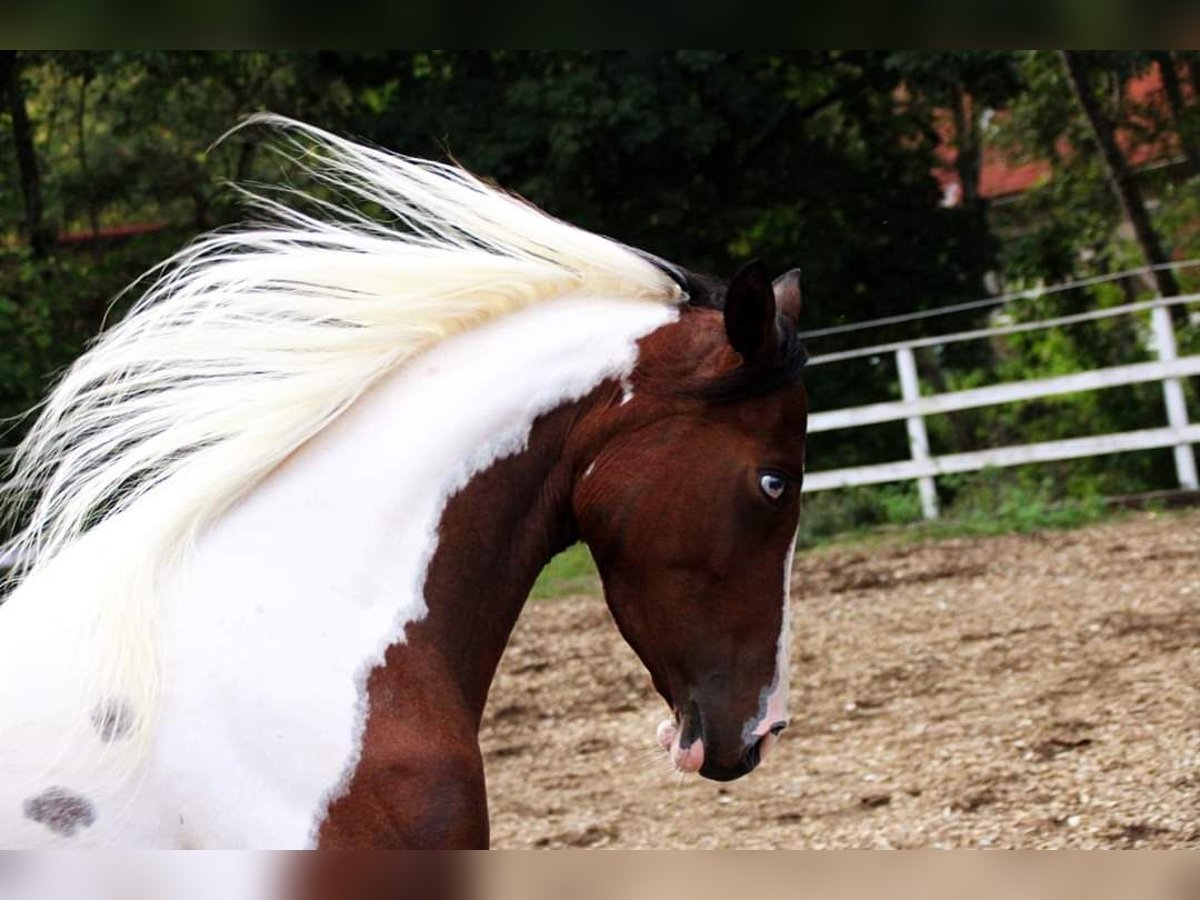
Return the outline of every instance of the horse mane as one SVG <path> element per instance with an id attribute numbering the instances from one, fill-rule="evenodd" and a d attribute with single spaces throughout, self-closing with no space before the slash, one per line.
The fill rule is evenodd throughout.
<path id="1" fill-rule="evenodd" d="M 305 170 L 334 200 L 285 188 L 287 202 L 246 192 L 266 220 L 255 226 L 206 234 L 152 271 L 153 282 L 125 319 L 102 336 L 69 370 L 47 398 L 33 427 L 15 453 L 11 486 L 36 497 L 28 522 L 11 545 L 25 566 L 35 570 L 90 528 L 116 515 L 165 483 L 190 479 L 196 488 L 173 524 L 174 540 L 183 540 L 251 489 L 282 460 L 332 422 L 375 382 L 428 347 L 458 332 L 530 305 L 567 296 L 610 296 L 673 304 L 687 300 L 672 266 L 617 242 L 564 223 L 458 167 L 410 158 L 353 142 L 284 117 L 260 114 L 247 122 L 275 127 L 285 140 L 274 148 Z M 383 212 L 382 218 L 361 213 L 364 204 Z"/>
<path id="2" fill-rule="evenodd" d="M 161 688 L 158 644 L 159 594 L 165 573 L 185 558 L 198 533 L 265 478 L 276 466 L 339 417 L 370 387 L 426 349 L 450 336 L 535 304 L 584 295 L 679 305 L 687 300 L 676 277 L 647 257 L 619 243 L 564 223 L 458 167 L 392 154 L 277 115 L 259 115 L 247 121 L 277 129 L 275 149 L 314 180 L 316 191 L 282 188 L 281 199 L 247 191 L 260 222 L 203 236 L 143 276 L 150 285 L 122 322 L 107 330 L 67 371 L 42 405 L 30 432 L 16 450 L 5 492 L 8 517 L 28 516 L 10 547 L 22 565 L 7 603 L 47 603 L 64 594 L 87 597 L 83 619 L 71 631 L 89 661 L 78 730 L 88 729 L 89 704 L 120 697 L 140 712 L 113 766 L 132 767 L 148 752 Z"/>

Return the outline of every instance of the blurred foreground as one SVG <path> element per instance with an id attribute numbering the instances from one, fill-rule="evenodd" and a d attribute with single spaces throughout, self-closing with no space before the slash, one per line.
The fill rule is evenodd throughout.
<path id="1" fill-rule="evenodd" d="M 1193 857 L 1164 854 L 1130 856 L 960 855 L 763 854 L 729 853 L 699 855 L 570 852 L 557 854 L 328 853 L 324 854 L 192 853 L 74 854 L 69 865 L 53 854 L 0 857 L 0 896 L 8 900 L 339 900 L 665 900 L 724 900 L 752 892 L 761 900 L 807 897 L 847 900 L 954 900 L 966 896 L 983 900 L 1127 900 L 1185 900 L 1197 896 L 1198 870 Z"/>

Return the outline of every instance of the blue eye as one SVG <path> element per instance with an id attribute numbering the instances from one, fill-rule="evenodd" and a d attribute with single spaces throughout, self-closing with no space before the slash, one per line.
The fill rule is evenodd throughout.
<path id="1" fill-rule="evenodd" d="M 759 483 L 760 489 L 766 497 L 772 500 L 778 500 L 782 497 L 786 490 L 788 482 L 784 477 L 776 473 L 765 473 L 760 476 Z"/>

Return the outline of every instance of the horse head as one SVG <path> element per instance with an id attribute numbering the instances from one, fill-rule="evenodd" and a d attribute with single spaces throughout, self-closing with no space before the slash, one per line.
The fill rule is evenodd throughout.
<path id="1" fill-rule="evenodd" d="M 362 147 L 300 123 L 269 119 L 287 130 L 320 182 L 387 213 L 387 229 L 315 195 L 328 221 L 263 199 L 276 224 L 210 235 L 176 256 L 131 312 L 69 370 L 23 445 L 14 482 L 38 497 L 18 546 L 31 557 L 29 576 L 0 605 L 0 679 L 24 688 L 0 694 L 0 732 L 16 735 L 0 754 L 0 843 L 35 846 L 79 837 L 97 845 L 430 848 L 487 846 L 489 828 L 479 726 L 496 666 L 537 573 L 555 552 L 581 537 L 593 550 L 613 616 L 674 713 L 659 734 L 677 768 L 724 781 L 752 771 L 786 722 L 788 570 L 800 508 L 807 412 L 796 323 L 801 297 L 795 272 L 770 283 L 761 264 L 747 265 L 726 287 L 553 219 L 461 170 Z"/>
<path id="2" fill-rule="evenodd" d="M 771 283 L 761 262 L 745 266 L 725 289 L 693 285 L 692 300 L 676 321 L 643 338 L 636 368 L 580 425 L 581 467 L 571 498 L 579 532 L 596 559 L 608 604 L 622 634 L 641 659 L 673 715 L 659 727 L 659 739 L 678 770 L 729 781 L 754 770 L 787 722 L 788 662 L 788 583 L 805 460 L 806 393 L 798 378 L 805 357 L 795 334 L 800 305 L 799 272 L 792 271 Z"/>

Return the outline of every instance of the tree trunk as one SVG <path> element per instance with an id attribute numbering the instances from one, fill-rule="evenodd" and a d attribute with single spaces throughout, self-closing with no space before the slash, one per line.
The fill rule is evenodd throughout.
<path id="1" fill-rule="evenodd" d="M 77 154 L 84 185 L 84 195 L 89 226 L 91 231 L 93 252 L 99 252 L 98 238 L 100 229 L 100 220 L 96 193 L 93 183 L 87 149 L 86 119 L 87 115 L 87 92 L 93 76 L 89 70 L 82 74 L 80 82 L 76 123 L 76 138 Z"/>
<path id="2" fill-rule="evenodd" d="M 189 190 L 193 204 L 193 226 L 196 231 L 205 231 L 209 228 L 208 219 L 208 199 L 202 187 L 198 182 L 198 178 L 194 178 Z"/>
<path id="3" fill-rule="evenodd" d="M 1200 59 L 1195 51 L 1186 53 L 1185 57 L 1189 72 L 1189 76 L 1192 89 L 1191 103 L 1194 105 L 1200 102 Z"/>
<path id="4" fill-rule="evenodd" d="M 44 222 L 41 184 L 33 138 L 33 128 L 29 118 L 23 89 L 21 83 L 21 69 L 18 51 L 0 50 L 0 93 L 5 94 L 12 123 L 12 131 L 25 210 L 25 234 L 35 257 L 45 257 L 53 243 L 53 235 Z"/>
<path id="5" fill-rule="evenodd" d="M 1165 94 L 1179 137 L 1180 145 L 1187 162 L 1187 174 L 1192 177 L 1200 172 L 1200 149 L 1195 140 L 1190 113 L 1184 100 L 1182 86 L 1173 56 L 1165 51 L 1154 51 L 1151 56 L 1157 64 L 1160 71 Z"/>
<path id="6" fill-rule="evenodd" d="M 953 90 L 954 95 L 952 107 L 956 137 L 956 148 L 955 165 L 962 189 L 962 202 L 965 207 L 974 207 L 980 199 L 981 145 L 978 133 L 978 126 L 974 112 L 974 100 L 957 85 Z"/>
<path id="7" fill-rule="evenodd" d="M 242 142 L 239 150 L 234 179 L 235 183 L 241 185 L 247 180 L 251 172 L 258 145 L 252 141 L 247 140 Z"/>
<path id="8" fill-rule="evenodd" d="M 1073 92 L 1089 123 L 1093 137 L 1099 147 L 1110 186 L 1117 197 L 1124 215 L 1131 226 L 1144 256 L 1151 267 L 1162 267 L 1169 262 L 1159 237 L 1152 224 L 1136 179 L 1117 145 L 1114 125 L 1103 111 L 1090 83 L 1087 62 L 1079 51 L 1058 51 Z M 1173 271 L 1165 268 L 1153 268 L 1151 278 L 1160 296 L 1174 296 L 1180 293 Z"/>

